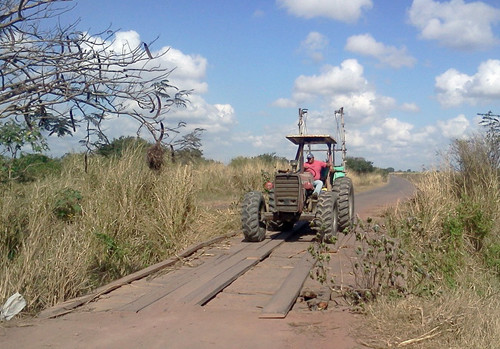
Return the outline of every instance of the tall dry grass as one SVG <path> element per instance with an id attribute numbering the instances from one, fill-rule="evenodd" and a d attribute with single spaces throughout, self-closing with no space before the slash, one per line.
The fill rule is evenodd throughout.
<path id="1" fill-rule="evenodd" d="M 372 189 L 377 186 L 387 183 L 388 178 L 388 174 L 382 171 L 376 171 L 368 173 L 364 173 L 360 174 L 353 171 L 348 171 L 347 174 L 351 179 L 356 192 L 360 192 Z"/>
<path id="2" fill-rule="evenodd" d="M 197 219 L 196 195 L 197 191 L 192 170 L 187 166 L 170 166 L 159 174 L 148 170 L 142 153 L 130 151 L 119 159 L 110 160 L 100 157 L 90 157 L 88 173 L 83 172 L 83 157 L 75 155 L 64 160 L 62 175 L 23 185 L 12 184 L 9 188 L 4 188 L 0 202 L 0 299 L 4 299 L 14 292 L 20 292 L 28 301 L 28 310 L 37 311 L 63 300 L 80 295 L 106 282 L 161 260 L 186 244 L 186 232 L 191 222 Z M 59 217 L 61 207 L 76 205 L 78 209 Z"/>
<path id="3" fill-rule="evenodd" d="M 201 164 L 195 170 L 196 175 L 199 180 L 199 185 L 202 195 L 209 197 L 226 197 L 230 195 L 238 197 L 249 191 L 256 190 L 263 190 L 264 183 L 271 178 L 277 170 L 286 170 L 289 166 L 286 162 L 277 161 L 269 162 L 257 158 L 232 165 L 225 165 L 221 163 L 209 163 Z"/>
<path id="4" fill-rule="evenodd" d="M 445 166 L 438 171 L 427 172 L 416 177 L 415 183 L 417 191 L 413 199 L 387 212 L 387 225 L 389 232 L 401 242 L 407 254 L 406 297 L 396 297 L 389 295 L 368 306 L 368 316 L 362 334 L 371 333 L 363 339 L 373 347 L 450 348 L 497 348 L 500 341 L 500 208 L 500 174 L 484 155 L 489 151 L 479 139 L 475 138 L 467 141 L 456 141 L 451 149 L 450 156 L 444 160 Z"/>
<path id="5" fill-rule="evenodd" d="M 452 289 L 441 295 L 439 299 L 410 296 L 403 300 L 384 298 L 373 304 L 367 305 L 367 320 L 363 322 L 363 329 L 359 332 L 365 335 L 361 341 L 371 348 L 392 348 L 397 347 L 426 349 L 447 348 L 496 349 L 500 340 L 500 317 L 498 316 L 500 308 L 500 298 L 498 294 L 498 288 L 493 289 L 490 281 L 481 282 L 491 285 L 484 293 L 476 291 L 477 285 L 471 284 L 469 289 L 463 287 Z"/>

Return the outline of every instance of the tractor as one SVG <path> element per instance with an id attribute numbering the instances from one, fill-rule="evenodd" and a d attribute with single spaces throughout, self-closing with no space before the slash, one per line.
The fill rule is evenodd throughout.
<path id="1" fill-rule="evenodd" d="M 309 221 L 311 226 L 316 229 L 323 240 L 328 242 L 339 232 L 343 232 L 351 227 L 354 219 L 354 191 L 352 181 L 346 174 L 344 165 L 346 152 L 343 125 L 343 107 L 335 112 L 335 117 L 341 119 L 341 130 L 337 130 L 342 139 L 341 149 L 336 149 L 337 143 L 334 138 L 327 134 L 306 134 L 304 120 L 308 109 L 299 109 L 299 134 L 285 136 L 289 141 L 298 146 L 295 159 L 290 161 L 290 167 L 285 170 L 278 170 L 274 176 L 274 180 L 265 184 L 266 195 L 261 191 L 254 191 L 246 193 L 242 202 L 242 212 L 241 216 L 243 233 L 246 241 L 253 242 L 258 242 L 265 239 L 267 231 L 284 231 L 291 230 L 296 222 L 300 220 Z M 323 155 L 328 166 L 322 170 L 319 175 L 305 164 L 306 154 L 315 154 L 316 159 Z M 314 193 L 315 177 L 320 179 L 323 185 L 320 194 Z M 335 166 L 335 151 L 342 151 L 342 162 L 341 166 Z"/>

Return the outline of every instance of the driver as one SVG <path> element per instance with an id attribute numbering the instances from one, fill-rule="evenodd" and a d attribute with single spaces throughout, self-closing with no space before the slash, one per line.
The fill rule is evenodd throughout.
<path id="1" fill-rule="evenodd" d="M 315 161 L 314 156 L 311 152 L 307 156 L 307 162 L 304 163 L 304 171 L 309 172 L 313 175 L 314 180 L 313 184 L 315 188 L 313 192 L 313 198 L 317 198 L 319 195 L 323 186 L 323 181 L 320 180 L 321 171 L 323 168 L 330 167 L 331 163 L 326 163 L 322 161 L 316 160 Z"/>

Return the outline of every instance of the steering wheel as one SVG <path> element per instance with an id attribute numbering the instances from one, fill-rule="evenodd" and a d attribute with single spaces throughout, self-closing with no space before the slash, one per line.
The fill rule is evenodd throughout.
<path id="1" fill-rule="evenodd" d="M 310 172 L 313 176 L 314 179 L 316 176 L 316 171 L 312 168 L 306 168 L 305 172 Z"/>

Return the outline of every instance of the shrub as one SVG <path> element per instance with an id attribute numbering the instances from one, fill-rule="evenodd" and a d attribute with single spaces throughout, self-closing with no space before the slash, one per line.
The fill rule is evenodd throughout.
<path id="1" fill-rule="evenodd" d="M 82 199 L 82 194 L 78 191 L 70 188 L 66 188 L 56 193 L 54 206 L 53 211 L 57 218 L 68 221 L 72 220 L 76 216 L 82 214 L 82 208 L 80 203 Z"/>
<path id="2" fill-rule="evenodd" d="M 60 173 L 61 169 L 61 164 L 60 160 L 51 158 L 41 154 L 24 154 L 18 159 L 13 159 L 13 177 L 20 182 L 26 182 L 44 178 L 50 175 L 56 175 Z"/>
<path id="3" fill-rule="evenodd" d="M 346 160 L 346 167 L 351 170 L 360 173 L 367 173 L 375 171 L 375 167 L 373 166 L 373 162 L 369 161 L 362 157 L 347 157 Z"/>
<path id="4" fill-rule="evenodd" d="M 151 146 L 147 141 L 141 138 L 137 137 L 127 136 L 128 137 L 122 136 L 117 139 L 113 139 L 110 143 L 99 146 L 96 153 L 103 156 L 109 157 L 116 156 L 120 157 L 130 148 L 134 149 L 136 148 L 140 150 L 146 152 L 147 148 Z"/>

